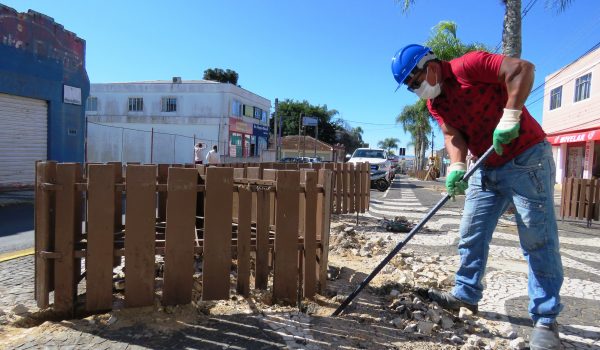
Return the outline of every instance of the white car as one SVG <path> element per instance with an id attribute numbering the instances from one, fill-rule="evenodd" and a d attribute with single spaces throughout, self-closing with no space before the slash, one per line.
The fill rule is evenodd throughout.
<path id="1" fill-rule="evenodd" d="M 357 148 L 354 152 L 348 162 L 353 163 L 369 162 L 370 164 L 371 179 L 372 183 L 378 190 L 387 189 L 393 178 L 394 174 L 391 161 L 388 159 L 388 155 L 386 151 L 382 149 L 362 148 Z M 386 181 L 377 181 L 383 179 Z"/>

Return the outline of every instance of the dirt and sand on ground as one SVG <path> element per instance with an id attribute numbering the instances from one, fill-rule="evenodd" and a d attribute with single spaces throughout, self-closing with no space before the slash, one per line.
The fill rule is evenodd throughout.
<path id="1" fill-rule="evenodd" d="M 395 349 L 523 349 L 526 344 L 501 322 L 478 317 L 465 309 L 453 313 L 443 310 L 425 297 L 423 292 L 432 287 L 449 290 L 454 282 L 453 275 L 459 259 L 456 255 L 421 254 L 409 245 L 393 258 L 338 318 L 329 316 L 397 244 L 406 234 L 387 231 L 375 218 L 361 217 L 358 225 L 354 216 L 333 216 L 331 228 L 329 259 L 329 279 L 326 289 L 313 300 L 304 299 L 297 305 L 274 305 L 269 291 L 252 290 L 250 298 L 243 298 L 232 291 L 230 300 L 214 302 L 201 301 L 199 272 L 195 276 L 193 301 L 190 305 L 164 307 L 160 303 L 160 292 L 153 307 L 129 309 L 122 307 L 122 294 L 115 293 L 115 311 L 93 315 L 81 315 L 77 319 L 61 320 L 49 311 L 31 312 L 17 308 L 0 312 L 0 343 L 8 348 L 44 334 L 59 334 L 67 330 L 75 330 L 85 333 L 96 334 L 105 329 L 116 330 L 144 324 L 144 332 L 133 336 L 152 336 L 171 333 L 190 325 L 201 325 L 211 318 L 227 316 L 230 320 L 243 322 L 248 316 L 283 315 L 306 315 L 309 322 L 299 327 L 306 333 L 305 345 L 300 344 L 298 348 Z M 428 235 L 440 234 L 433 230 L 426 230 L 421 234 Z M 235 288 L 235 269 L 232 273 L 232 288 Z M 156 285 L 162 284 L 159 276 Z M 123 286 L 116 284 L 117 290 Z"/>

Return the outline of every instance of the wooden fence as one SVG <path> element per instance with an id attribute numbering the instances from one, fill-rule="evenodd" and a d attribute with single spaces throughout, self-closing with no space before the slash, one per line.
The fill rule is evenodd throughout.
<path id="1" fill-rule="evenodd" d="M 233 262 L 237 263 L 237 280 L 234 287 L 240 295 L 248 296 L 252 285 L 257 289 L 268 289 L 269 274 L 273 276 L 272 292 L 273 300 L 294 303 L 299 295 L 310 298 L 326 286 L 331 205 L 333 190 L 333 172 L 327 169 L 280 170 L 257 167 L 235 168 L 186 165 L 92 164 L 46 162 L 36 164 L 35 233 L 35 298 L 40 308 L 48 307 L 50 300 L 50 292 L 54 292 L 54 310 L 72 314 L 76 304 L 84 302 L 82 296 L 77 294 L 77 285 L 85 279 L 85 308 L 91 312 L 111 309 L 113 304 L 113 269 L 124 258 L 125 283 L 124 300 L 127 307 L 153 305 L 158 291 L 155 287 L 155 255 L 164 256 L 163 305 L 190 304 L 192 297 L 195 256 L 202 256 L 202 300 L 230 299 L 230 271 Z"/>
<path id="2" fill-rule="evenodd" d="M 600 220 L 600 179 L 593 180 L 577 178 L 564 178 L 562 185 L 560 215 L 563 219 L 567 217 L 582 219 L 586 219 L 589 227 L 592 220 L 596 221 Z"/>
<path id="3" fill-rule="evenodd" d="M 345 214 L 364 213 L 369 210 L 370 196 L 370 166 L 368 162 L 352 164 L 352 163 L 267 163 L 240 163 L 220 164 L 220 166 L 227 167 L 243 168 L 248 167 L 259 167 L 261 170 L 266 169 L 281 169 L 294 170 L 310 168 L 315 170 L 326 169 L 333 171 L 333 189 L 332 212 L 336 214 Z"/>

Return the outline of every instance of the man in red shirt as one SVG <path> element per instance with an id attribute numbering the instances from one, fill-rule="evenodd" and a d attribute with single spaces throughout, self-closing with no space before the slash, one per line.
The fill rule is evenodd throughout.
<path id="1" fill-rule="evenodd" d="M 452 293 L 430 288 L 427 295 L 443 307 L 456 310 L 463 306 L 476 312 L 483 293 L 483 280 L 491 239 L 499 218 L 510 204 L 514 204 L 521 247 L 529 265 L 529 313 L 535 323 L 529 344 L 531 349 L 560 349 L 556 318 L 562 308 L 559 295 L 563 280 L 563 273 L 553 199 L 555 168 L 550 145 L 546 142 L 544 131 L 524 106 L 533 84 L 534 65 L 524 60 L 483 52 L 472 52 L 448 62 L 437 59 L 429 48 L 412 44 L 398 51 L 392 61 L 392 71 L 397 82 L 427 101 L 428 109 L 444 133 L 445 145 L 451 161 L 446 180 L 447 191 L 452 196 L 466 193 L 465 205 L 460 228 L 459 251 L 461 258 Z M 492 145 L 496 152 L 469 179 L 468 185 L 462 178 L 466 172 L 466 158 L 468 151 L 478 158 Z"/>

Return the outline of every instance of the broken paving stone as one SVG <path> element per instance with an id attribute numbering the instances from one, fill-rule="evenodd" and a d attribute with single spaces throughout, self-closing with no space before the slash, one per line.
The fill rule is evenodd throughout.
<path id="1" fill-rule="evenodd" d="M 117 322 L 117 317 L 115 315 L 111 315 L 109 319 L 107 321 L 107 325 L 111 325 Z"/>
<path id="2" fill-rule="evenodd" d="M 525 341 L 522 337 L 518 337 L 518 338 L 511 340 L 509 344 L 511 350 L 522 350 L 526 348 L 527 346 L 526 342 Z"/>
<path id="3" fill-rule="evenodd" d="M 425 318 L 425 314 L 424 312 L 419 310 L 420 311 L 416 311 L 412 312 L 412 318 L 417 321 L 424 320 Z"/>
<path id="4" fill-rule="evenodd" d="M 347 226 L 349 227 L 345 227 L 343 231 L 345 235 L 346 234 L 351 234 L 355 232 L 355 228 L 352 226 Z"/>
<path id="5" fill-rule="evenodd" d="M 414 333 L 416 332 L 418 328 L 416 323 L 409 323 L 404 329 L 403 331 L 409 333 Z"/>
<path id="6" fill-rule="evenodd" d="M 442 316 L 441 315 L 439 311 L 434 309 L 429 309 L 426 314 L 430 321 L 437 324 L 441 319 Z"/>
<path id="7" fill-rule="evenodd" d="M 450 317 L 443 315 L 441 319 L 441 327 L 444 329 L 449 329 L 453 327 L 454 326 L 454 322 L 453 321 Z"/>
<path id="8" fill-rule="evenodd" d="M 396 328 L 400 328 L 404 327 L 405 320 L 399 317 L 394 319 L 391 322 Z"/>
<path id="9" fill-rule="evenodd" d="M 419 323 L 418 321 L 417 327 L 420 333 L 427 335 L 429 335 L 432 333 L 434 325 L 434 323 L 426 321 L 420 321 Z"/>
<path id="10" fill-rule="evenodd" d="M 22 304 L 17 304 L 16 306 L 12 308 L 11 312 L 17 315 L 24 315 L 28 313 L 29 313 L 29 309 L 25 306 Z"/>
<path id="11" fill-rule="evenodd" d="M 469 319 L 473 316 L 473 312 L 470 310 L 464 307 L 461 307 L 459 311 L 459 319 L 463 320 L 467 320 Z"/>
<path id="12" fill-rule="evenodd" d="M 450 339 L 451 342 L 455 344 L 461 344 L 463 343 L 463 339 L 459 336 L 455 334 L 456 335 L 453 335 Z"/>
<path id="13" fill-rule="evenodd" d="M 392 297 L 396 297 L 400 295 L 400 291 L 397 290 L 397 289 L 393 289 L 391 290 L 389 295 Z"/>

